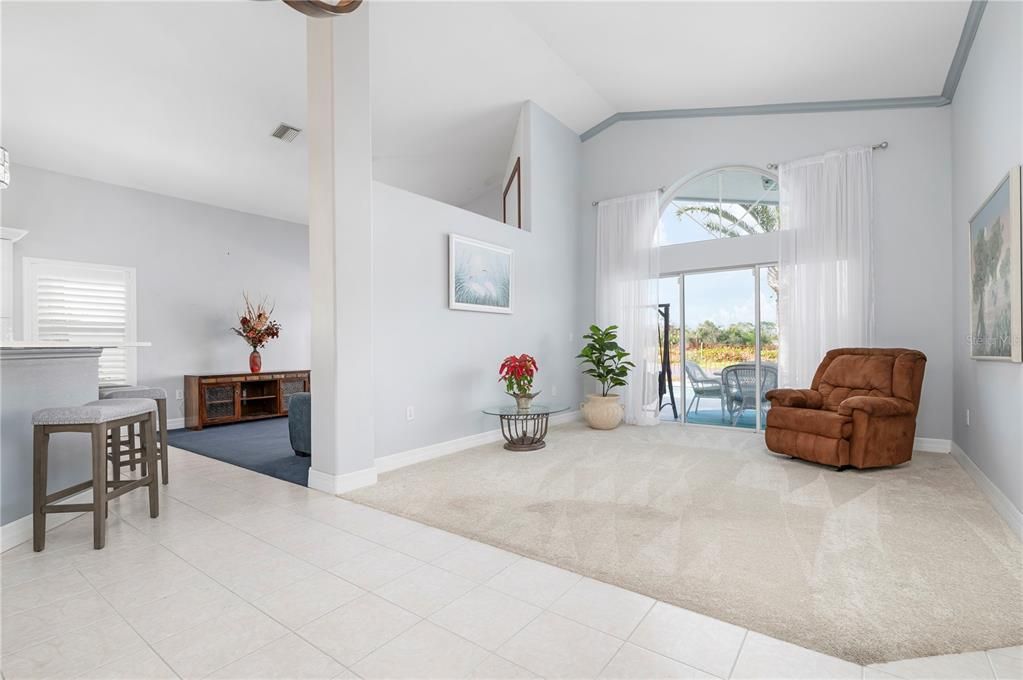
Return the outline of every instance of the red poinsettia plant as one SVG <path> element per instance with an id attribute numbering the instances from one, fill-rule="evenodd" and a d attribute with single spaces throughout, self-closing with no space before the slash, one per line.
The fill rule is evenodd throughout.
<path id="1" fill-rule="evenodd" d="M 245 309 L 239 316 L 239 327 L 230 329 L 243 339 L 255 351 L 265 346 L 268 341 L 280 337 L 281 325 L 276 321 L 270 318 L 274 310 L 273 304 L 268 307 L 266 299 L 253 306 L 247 294 L 243 294 Z"/>
<path id="2" fill-rule="evenodd" d="M 499 381 L 505 381 L 507 393 L 515 395 L 528 395 L 531 390 L 534 376 L 538 370 L 537 362 L 533 357 L 527 354 L 522 354 L 518 356 L 512 355 L 505 358 L 502 363 L 499 370 Z"/>

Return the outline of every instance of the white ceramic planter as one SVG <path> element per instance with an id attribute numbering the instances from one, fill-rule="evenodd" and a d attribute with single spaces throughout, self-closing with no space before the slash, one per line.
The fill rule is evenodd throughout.
<path id="1" fill-rule="evenodd" d="M 585 401 L 581 406 L 581 410 L 586 421 L 591 428 L 602 430 L 608 430 L 616 428 L 622 421 L 624 414 L 624 407 L 621 403 L 618 395 L 601 396 L 594 394 L 588 394 Z"/>

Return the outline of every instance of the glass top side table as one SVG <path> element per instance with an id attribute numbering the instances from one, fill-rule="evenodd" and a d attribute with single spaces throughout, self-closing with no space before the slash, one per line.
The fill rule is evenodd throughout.
<path id="1" fill-rule="evenodd" d="M 504 448 L 511 451 L 534 451 L 544 448 L 546 444 L 544 440 L 547 433 L 550 415 L 568 410 L 567 406 L 551 406 L 543 404 L 534 404 L 526 409 L 520 409 L 513 405 L 504 405 L 483 409 L 483 413 L 498 416 L 500 420 L 502 434 L 506 442 Z"/>

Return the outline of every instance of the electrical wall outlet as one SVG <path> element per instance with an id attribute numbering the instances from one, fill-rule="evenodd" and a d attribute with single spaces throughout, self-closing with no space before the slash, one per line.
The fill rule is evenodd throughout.
<path id="1" fill-rule="evenodd" d="M 408 406 L 406 409 L 406 421 L 413 421 L 415 418 L 415 411 L 413 406 Z"/>
<path id="2" fill-rule="evenodd" d="M 965 414 L 965 422 L 966 426 L 970 426 L 971 422 L 971 412 L 969 408 L 967 408 Z"/>
<path id="3" fill-rule="evenodd" d="M 553 397 L 557 396 L 557 386 L 552 384 L 551 389 L 551 396 Z"/>
<path id="4" fill-rule="evenodd" d="M 184 397 L 182 388 L 181 389 L 176 390 L 176 392 L 175 396 L 177 400 L 183 400 Z"/>

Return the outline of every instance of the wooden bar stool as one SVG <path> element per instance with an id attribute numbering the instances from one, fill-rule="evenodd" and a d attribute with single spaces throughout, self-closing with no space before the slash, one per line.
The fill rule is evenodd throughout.
<path id="1" fill-rule="evenodd" d="M 152 399 L 118 399 L 96 401 L 77 407 L 47 408 L 33 413 L 34 436 L 33 509 L 33 548 L 37 553 L 45 548 L 46 514 L 62 512 L 93 512 L 94 534 L 94 549 L 102 549 L 105 544 L 107 501 L 143 486 L 149 486 L 150 517 L 155 518 L 159 515 L 158 485 L 156 470 L 156 441 L 154 423 L 158 406 Z M 50 435 L 63 432 L 83 432 L 91 434 L 92 478 L 51 494 L 47 494 L 48 447 Z M 107 448 L 108 432 L 129 425 L 136 425 L 141 428 L 143 461 L 148 463 L 147 470 L 140 479 L 108 482 L 107 477 Z M 93 494 L 92 503 L 56 504 L 61 500 L 91 487 Z"/>
<path id="2" fill-rule="evenodd" d="M 121 384 L 117 385 L 101 385 L 98 389 L 99 399 L 107 399 L 112 392 L 127 389 L 133 389 L 139 386 L 127 384 Z M 130 443 L 135 442 L 140 433 L 136 432 L 134 426 L 129 426 L 125 431 L 125 439 L 123 439 L 126 446 Z M 117 430 L 108 434 L 108 455 L 113 462 L 114 458 L 110 448 L 112 443 L 116 438 L 120 439 L 121 431 Z M 130 456 L 130 468 L 133 472 L 136 466 L 136 462 L 134 458 L 134 452 L 125 451 Z M 114 480 L 120 480 L 120 466 L 114 466 Z M 141 450 L 138 446 L 135 450 Z"/>
<path id="3" fill-rule="evenodd" d="M 122 384 L 118 385 L 107 385 L 98 387 L 99 398 L 104 399 L 110 393 L 117 390 L 128 389 L 137 387 L 138 386 L 127 384 Z"/>
<path id="4" fill-rule="evenodd" d="M 169 467 L 167 455 L 167 395 L 165 389 L 140 386 L 100 388 L 100 400 L 121 399 L 135 399 L 142 398 L 154 400 L 157 404 L 158 422 L 157 457 L 161 465 L 162 484 L 167 484 L 169 479 Z M 136 426 L 128 426 L 126 446 L 122 446 L 120 430 L 112 431 L 108 443 L 108 456 L 113 466 L 114 481 L 120 480 L 121 467 L 128 466 L 133 472 L 137 463 L 141 463 L 141 447 L 137 445 L 137 436 L 141 433 L 136 432 Z M 141 472 L 145 476 L 145 468 Z"/>

